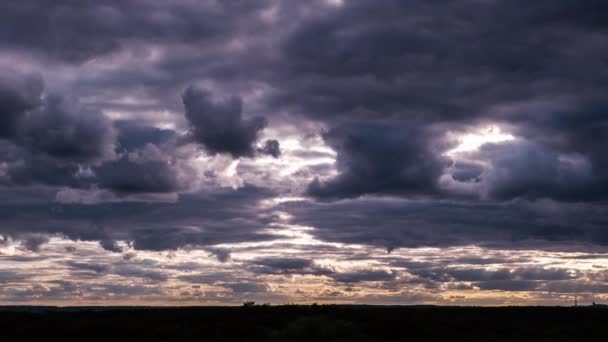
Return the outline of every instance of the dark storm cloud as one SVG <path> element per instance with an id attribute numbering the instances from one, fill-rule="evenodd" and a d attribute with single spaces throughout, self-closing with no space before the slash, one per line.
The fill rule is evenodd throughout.
<path id="1" fill-rule="evenodd" d="M 326 182 L 315 181 L 308 187 L 308 193 L 318 198 L 331 198 L 354 197 L 368 193 L 423 194 L 428 194 L 436 191 L 436 181 L 441 173 L 444 162 L 435 154 L 431 150 L 429 143 L 429 133 L 422 128 L 402 128 L 380 125 L 341 125 L 333 128 L 323 138 L 338 152 L 338 168 L 341 172 L 339 176 Z"/>
<path id="2" fill-rule="evenodd" d="M 32 275 L 30 274 L 26 274 L 22 272 L 18 272 L 17 270 L 9 269 L 2 269 L 4 270 L 0 270 L 0 284 L 14 282 L 19 282 L 28 280 Z"/>
<path id="3" fill-rule="evenodd" d="M 87 181 L 76 176 L 80 168 L 78 164 L 69 160 L 59 160 L 43 155 L 36 154 L 23 149 L 16 149 L 21 152 L 20 159 L 15 160 L 11 160 L 8 164 L 6 175 L 8 176 L 7 184 L 14 185 L 40 185 L 81 187 L 85 185 Z"/>
<path id="4" fill-rule="evenodd" d="M 225 263 L 233 252 L 214 245 L 286 238 L 269 233 L 279 220 L 314 228 L 308 232 L 323 241 L 380 246 L 389 251 L 402 247 L 446 247 L 475 245 L 488 248 L 587 251 L 608 246 L 608 159 L 604 150 L 608 143 L 608 59 L 608 4 L 598 1 L 446 0 L 439 3 L 420 0 L 344 0 L 338 5 L 326 1 L 236 0 L 212 1 L 49 1 L 27 0 L 0 3 L 0 63 L 27 70 L 39 70 L 43 76 L 3 70 L 0 76 L 0 235 L 21 242 L 23 250 L 46 252 L 44 243 L 54 234 L 74 240 L 95 241 L 105 250 L 130 256 L 122 242 L 136 250 L 160 251 L 198 247 Z M 574 292 L 606 290 L 605 277 L 582 281 L 581 274 L 558 268 L 504 266 L 514 260 L 497 257 L 390 262 L 391 271 L 376 269 L 342 272 L 320 266 L 308 257 L 261 257 L 243 263 L 245 271 L 261 277 L 299 274 L 325 277 L 333 286 L 382 281 L 384 289 L 396 290 L 398 286 L 420 286 L 428 290 L 459 289 Z M 211 155 L 224 154 L 234 157 L 281 156 L 279 140 L 260 140 L 266 126 L 290 139 L 281 129 L 311 127 L 337 152 L 337 176 L 323 178 L 334 171 L 330 163 L 302 166 L 298 175 L 314 181 L 301 187 L 314 201 L 287 201 L 272 208 L 259 202 L 281 196 L 302 196 L 299 192 L 280 193 L 247 185 L 237 190 L 214 187 L 190 194 L 197 170 L 184 170 L 181 160 L 182 142 L 196 142 Z M 21 286 L 13 296 L 72 299 L 81 288 L 104 299 L 163 293 L 161 288 L 99 283 L 95 288 L 66 283 L 48 289 L 38 286 Z M 491 124 L 515 136 L 515 140 L 484 145 L 477 151 L 449 159 L 441 154 L 454 146 L 444 133 L 467 133 Z M 115 275 L 149 283 L 168 281 L 170 273 L 126 264 L 106 269 L 83 262 L 63 265 L 90 278 Z M 238 293 L 270 292 L 270 287 L 257 278 L 245 280 L 229 273 L 180 275 L 179 280 L 215 284 Z M 112 202 L 90 204 L 60 203 L 58 192 L 111 192 Z M 295 156 L 305 159 L 333 159 L 333 153 L 300 150 L 294 153 L 286 142 L 279 165 Z M 132 202 L 136 197 L 176 195 L 174 203 Z M 272 170 L 266 185 L 282 187 L 284 169 Z M 11 269 L 2 271 L 0 279 L 29 280 Z M 471 191 L 465 195 L 443 187 L 445 180 Z M 266 165 L 239 166 L 237 179 L 247 167 L 255 174 Z M 494 267 L 464 269 L 466 263 Z M 315 244 L 309 251 L 328 252 Z M 431 295 L 413 300 L 438 300 Z M 367 260 L 373 255 L 362 253 L 359 260 Z M 275 210 L 292 215 L 285 220 Z"/>
<path id="5" fill-rule="evenodd" d="M 22 75 L 14 71 L 2 69 L 0 79 L 0 138 L 11 138 L 15 136 L 21 120 L 27 111 L 34 108 L 39 105 L 43 85 L 40 76 L 34 75 Z"/>
<path id="6" fill-rule="evenodd" d="M 242 118 L 242 102 L 240 98 L 234 97 L 223 102 L 216 102 L 211 99 L 211 95 L 205 91 L 192 86 L 186 89 L 182 97 L 185 108 L 185 114 L 190 126 L 193 139 L 202 144 L 209 153 L 226 153 L 236 157 L 253 157 L 255 150 L 254 145 L 261 130 L 267 125 L 266 118 L 258 116 L 248 119 Z"/>
<path id="7" fill-rule="evenodd" d="M 531 281 L 544 280 L 549 281 L 568 280 L 577 278 L 577 275 L 565 269 L 555 269 L 534 267 L 522 268 L 510 269 L 504 268 L 496 270 L 478 269 L 474 269 L 470 268 L 464 269 L 451 268 L 435 269 L 410 270 L 410 273 L 419 276 L 441 282 L 454 281 L 479 282 L 498 281 L 514 280 L 523 281 Z"/>
<path id="8" fill-rule="evenodd" d="M 133 156 L 127 155 L 121 157 L 117 160 L 105 163 L 94 169 L 98 178 L 100 187 L 110 189 L 119 193 L 157 193 L 177 191 L 181 188 L 175 169 L 170 166 L 170 161 L 161 158 L 155 159 L 147 159 L 146 156 Z"/>
<path id="9" fill-rule="evenodd" d="M 273 157 L 273 158 L 277 158 L 281 155 L 280 144 L 277 140 L 271 139 L 265 141 L 263 147 L 259 148 L 258 151 L 259 153 L 269 155 Z"/>
<path id="10" fill-rule="evenodd" d="M 98 111 L 80 105 L 61 96 L 52 94 L 42 97 L 43 87 L 40 77 L 8 72 L 1 77 L 0 88 L 0 106 L 5 120 L 1 137 L 5 139 L 0 146 L 2 151 L 1 160 L 7 163 L 5 184 L 25 185 L 36 184 L 82 188 L 94 185 L 120 193 L 170 192 L 178 190 L 184 185 L 177 180 L 177 172 L 168 153 L 160 152 L 155 144 L 163 144 L 175 137 L 175 132 L 153 128 L 124 121 L 114 124 Z M 86 174 L 81 171 L 101 161 L 114 157 L 115 147 L 124 152 L 122 156 L 93 167 L 95 174 Z M 117 130 L 119 135 L 116 147 Z"/>
<path id="11" fill-rule="evenodd" d="M 559 199 L 573 200 L 591 198 L 596 194 L 601 194 L 604 190 L 602 186 L 602 175 L 595 175 L 589 162 L 580 156 L 571 156 L 569 160 L 561 158 L 559 154 L 553 150 L 532 144 L 519 142 L 509 142 L 498 144 L 487 144 L 482 147 L 479 153 L 483 160 L 487 160 L 491 163 L 492 169 L 487 175 L 476 177 L 486 182 L 487 195 L 492 198 L 505 199 L 517 197 L 526 197 L 530 198 L 547 197 Z"/>
<path id="12" fill-rule="evenodd" d="M 253 262 L 254 264 L 274 269 L 287 270 L 298 270 L 303 269 L 312 265 L 312 261 L 307 259 L 297 258 L 261 258 L 263 259 L 258 259 Z"/>
<path id="13" fill-rule="evenodd" d="M 114 134 L 110 121 L 99 112 L 89 111 L 85 108 L 73 104 L 57 95 L 49 95 L 46 99 L 44 106 L 38 110 L 31 111 L 23 124 L 23 134 L 20 143 L 34 150 L 43 152 L 55 158 L 72 159 L 78 161 L 87 161 L 107 157 L 113 153 Z"/>
<path id="14" fill-rule="evenodd" d="M 316 265 L 312 260 L 303 258 L 287 257 L 279 258 L 260 258 L 252 261 L 252 267 L 250 267 L 250 272 L 261 274 L 283 274 L 287 275 L 291 274 L 306 275 L 328 275 L 334 273 L 334 271 L 330 269 Z"/>
<path id="15" fill-rule="evenodd" d="M 21 236 L 22 241 L 22 245 L 26 250 L 34 252 L 39 252 L 42 245 L 48 242 L 49 242 L 49 238 L 43 235 L 37 234 L 28 234 L 22 237 Z"/>
<path id="16" fill-rule="evenodd" d="M 20 236 L 24 234 L 59 234 L 74 240 L 97 241 L 132 241 L 134 249 L 162 251 L 188 246 L 211 246 L 217 244 L 269 240 L 277 238 L 270 234 L 257 232 L 265 227 L 271 218 L 270 213 L 259 208 L 259 201 L 272 197 L 274 193 L 258 188 L 246 187 L 238 190 L 224 189 L 202 194 L 182 195 L 176 203 L 154 203 L 134 202 L 108 203 L 92 205 L 76 204 L 59 204 L 53 201 L 52 194 L 44 195 L 40 191 L 37 201 L 23 202 L 6 200 L 0 209 L 1 233 L 8 236 Z M 113 251 L 115 245 L 111 244 L 104 247 Z"/>
<path id="17" fill-rule="evenodd" d="M 158 146 L 166 143 L 176 138 L 176 132 L 172 130 L 164 129 L 143 125 L 136 121 L 120 120 L 122 121 L 114 121 L 114 125 L 118 131 L 117 136 L 117 150 L 121 152 L 128 152 L 143 148 L 148 144 L 156 145 Z"/>
<path id="18" fill-rule="evenodd" d="M 216 259 L 220 262 L 226 262 L 230 260 L 231 256 L 230 250 L 222 248 L 210 248 L 206 250 L 217 258 Z"/>
<path id="19" fill-rule="evenodd" d="M 101 236 L 99 241 L 99 245 L 105 250 L 117 253 L 121 253 L 123 250 L 118 244 L 116 241 L 107 236 Z"/>
<path id="20" fill-rule="evenodd" d="M 482 290 L 523 291 L 544 291 L 548 288 L 564 288 L 563 284 L 577 284 L 583 287 L 587 280 L 583 278 L 583 274 L 579 271 L 570 271 L 566 269 L 556 268 L 528 267 L 490 269 L 476 268 L 454 268 L 444 265 L 428 265 L 428 267 L 408 269 L 408 272 L 417 278 L 409 279 L 409 283 L 422 283 L 429 288 L 437 288 L 446 283 L 450 288 L 455 289 L 462 287 L 461 289 L 469 289 L 474 286 Z M 570 292 L 559 290 L 555 292 Z"/>
<path id="21" fill-rule="evenodd" d="M 515 245 L 519 248 L 583 248 L 586 243 L 604 246 L 608 243 L 608 235 L 604 228 L 608 218 L 603 205 L 564 204 L 549 202 L 534 203 L 523 201 L 507 203 L 485 202 L 404 200 L 392 198 L 363 198 L 329 203 L 299 202 L 284 203 L 280 208 L 293 215 L 293 223 L 317 228 L 311 233 L 323 240 L 348 243 L 369 244 L 387 248 L 431 246 L 443 247 L 475 244 L 488 247 L 511 248 Z"/>
<path id="22" fill-rule="evenodd" d="M 0 85 L 11 82 L 9 87 L 0 86 L 0 113 L 3 120 L 3 131 L 0 137 L 1 160 L 7 163 L 6 172 L 8 179 L 4 183 L 28 184 L 67 185 L 76 187 L 82 182 L 77 176 L 81 163 L 94 163 L 114 155 L 114 143 L 115 133 L 110 121 L 98 111 L 91 110 L 59 95 L 47 94 L 43 97 L 44 87 L 41 77 L 8 72 L 0 76 Z"/>
<path id="23" fill-rule="evenodd" d="M 514 291 L 533 291 L 537 289 L 542 283 L 536 281 L 520 280 L 490 280 L 488 281 L 480 282 L 475 284 L 482 290 L 491 290 Z"/>
<path id="24" fill-rule="evenodd" d="M 100 264 L 89 263 L 74 261 L 68 261 L 67 260 L 66 265 L 73 269 L 80 270 L 91 271 L 97 273 L 103 273 L 107 272 L 110 268 L 110 265 Z"/>
<path id="25" fill-rule="evenodd" d="M 474 163 L 458 161 L 453 166 L 454 170 L 451 174 L 452 178 L 457 181 L 462 182 L 479 182 L 481 174 L 484 170 L 482 166 L 478 164 Z"/>
<path id="26" fill-rule="evenodd" d="M 197 44 L 204 40 L 208 41 L 231 35 L 245 18 L 252 16 L 268 5 L 269 1 L 262 0 L 248 1 L 210 1 L 204 2 L 174 1 L 170 3 L 143 1 L 77 1 L 65 0 L 49 2 L 33 0 L 25 0 L 18 3 L 5 3 L 0 6 L 2 26 L 0 33 L 0 47 L 5 49 L 22 50 L 56 60 L 79 63 L 120 50 L 140 41 L 152 42 L 161 44 L 184 43 Z"/>
<path id="27" fill-rule="evenodd" d="M 578 154 L 588 159 L 593 175 L 587 190 L 576 194 L 558 194 L 560 199 L 597 200 L 605 197 L 608 164 L 600 146 L 605 145 L 606 118 L 604 93 L 606 62 L 603 58 L 607 38 L 603 12 L 605 5 L 594 1 L 580 3 L 541 1 L 530 4 L 519 1 L 443 1 L 441 5 L 420 1 L 390 1 L 352 0 L 337 6 L 321 6 L 322 1 L 299 3 L 274 1 L 193 3 L 179 1 L 171 4 L 130 2 L 57 2 L 35 6 L 36 2 L 3 5 L 6 25 L 4 47 L 12 52 L 23 51 L 66 61 L 81 61 L 129 47 L 176 46 L 200 47 L 200 54 L 178 49 L 164 49 L 161 60 L 126 70 L 122 68 L 74 81 L 88 96 L 100 91 L 121 95 L 132 90 L 166 102 L 158 105 L 176 108 L 165 98 L 175 95 L 175 89 L 197 80 L 209 80 L 224 92 L 235 94 L 256 84 L 269 85 L 273 90 L 270 97 L 260 100 L 270 116 L 285 109 L 323 123 L 333 131 L 354 122 L 373 131 L 379 125 L 403 130 L 406 136 L 429 127 L 459 130 L 471 125 L 492 122 L 504 123 L 511 131 L 559 154 Z M 433 192 L 441 167 L 432 166 L 426 179 L 393 177 L 394 186 L 377 184 L 377 177 L 370 177 L 371 184 L 344 178 L 311 184 L 311 193 L 321 197 L 344 197 L 400 191 L 404 194 Z M 256 149 L 253 137 L 260 130 L 243 118 L 231 132 L 219 138 L 200 132 L 203 125 L 192 122 L 199 139 L 211 153 L 228 153 L 234 156 L 251 156 Z M 419 152 L 420 159 L 406 159 L 396 168 L 435 164 L 436 151 L 426 156 L 436 137 L 393 142 L 409 152 Z M 239 99 L 207 104 L 218 111 L 240 112 Z M 453 173 L 454 181 L 468 183 L 477 179 L 472 169 Z M 515 189 L 502 189 L 497 197 L 530 196 Z M 555 197 L 543 186 L 535 190 L 536 197 Z M 362 157 L 362 163 L 387 164 L 393 161 Z M 246 44 L 243 50 L 226 48 L 234 41 Z M 338 158 L 350 161 L 353 151 L 345 149 Z M 227 146 L 225 136 L 234 136 Z M 418 190 L 410 188 L 420 180 Z M 276 10 L 263 12 L 274 5 Z"/>
<path id="28" fill-rule="evenodd" d="M 345 2 L 333 11 L 305 19 L 283 41 L 281 49 L 285 56 L 281 85 L 273 103 L 326 123 L 336 131 L 346 121 L 388 122 L 389 126 L 404 125 L 403 134 L 408 135 L 412 127 L 431 126 L 459 130 L 466 126 L 493 121 L 509 125 L 514 133 L 564 154 L 577 153 L 589 159 L 595 178 L 588 192 L 557 197 L 591 200 L 602 198 L 608 193 L 605 176 L 608 163 L 599 146 L 604 145 L 608 125 L 604 93 L 606 88 L 606 61 L 602 58 L 608 38 L 608 27 L 602 24 L 604 5 L 596 1 L 555 3 L 545 0 L 526 5 L 518 1 L 444 1 L 439 5 L 421 1 L 382 1 L 355 0 Z M 373 176 L 369 185 L 350 195 L 392 192 L 401 185 L 401 178 L 393 179 L 394 186 L 375 187 Z M 430 140 L 416 141 L 405 140 L 401 142 L 409 150 L 426 151 Z M 537 197 L 549 197 L 556 194 L 547 187 L 535 187 Z M 459 172 L 454 175 L 456 180 L 468 182 L 475 179 L 475 174 Z M 523 195 L 519 189 L 505 189 L 500 193 L 506 197 Z M 541 179 L 545 170 L 531 168 L 528 172 Z M 389 157 L 374 162 L 389 167 L 391 161 Z M 338 158 L 348 158 L 350 150 L 338 151 Z M 405 160 L 406 165 L 414 167 L 419 160 Z M 437 177 L 437 172 L 431 172 L 426 183 Z M 312 183 L 311 188 L 321 190 L 318 183 Z M 433 158 L 420 157 L 431 163 Z M 342 184 L 340 175 L 335 183 Z"/>
<path id="29" fill-rule="evenodd" d="M 162 272 L 153 270 L 145 269 L 140 268 L 135 265 L 119 265 L 112 268 L 111 272 L 114 274 L 119 275 L 124 277 L 139 278 L 155 282 L 163 282 L 167 280 L 168 276 Z"/>

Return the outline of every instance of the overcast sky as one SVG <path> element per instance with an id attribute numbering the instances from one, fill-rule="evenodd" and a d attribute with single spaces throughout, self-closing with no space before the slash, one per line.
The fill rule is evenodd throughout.
<path id="1" fill-rule="evenodd" d="M 0 2 L 0 304 L 118 305 L 204 305 L 255 302 L 492 305 L 523 304 L 572 305 L 575 293 L 581 303 L 608 301 L 608 1 L 443 0 L 439 1 L 357 0 L 157 0 L 21 0 Z"/>

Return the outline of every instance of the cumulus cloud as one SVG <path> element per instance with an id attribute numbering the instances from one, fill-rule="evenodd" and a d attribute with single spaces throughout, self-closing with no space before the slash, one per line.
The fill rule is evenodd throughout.
<path id="1" fill-rule="evenodd" d="M 355 197 L 365 194 L 383 193 L 408 195 L 431 194 L 437 192 L 437 181 L 446 162 L 439 156 L 433 153 L 428 133 L 422 128 L 393 127 L 374 124 L 370 125 L 362 124 L 355 125 L 342 125 L 334 127 L 323 137 L 338 153 L 337 161 L 340 174 L 333 179 L 323 182 L 316 180 L 309 185 L 308 193 L 313 196 L 321 198 L 332 198 Z"/>
<path id="2" fill-rule="evenodd" d="M 47 236 L 40 234 L 27 234 L 21 237 L 21 246 L 28 251 L 35 252 L 39 252 L 42 245 L 50 241 Z"/>
<path id="3" fill-rule="evenodd" d="M 6 162 L 8 181 L 19 184 L 38 184 L 78 186 L 80 182 L 77 176 L 82 164 L 94 163 L 113 157 L 115 133 L 110 120 L 98 111 L 89 109 L 59 95 L 45 94 L 41 77 L 9 73 L 15 80 L 11 82 L 11 89 L 0 88 L 0 106 L 2 110 L 2 117 L 8 121 L 3 126 L 2 136 L 7 142 L 3 146 L 2 161 Z M 1 84 L 8 82 L 3 74 Z"/>
<path id="4" fill-rule="evenodd" d="M 259 153 L 269 155 L 273 157 L 273 158 L 277 158 L 281 155 L 280 144 L 277 140 L 271 139 L 265 141 L 263 147 L 259 148 L 258 151 Z"/>
<path id="5" fill-rule="evenodd" d="M 240 98 L 234 97 L 223 102 L 214 102 L 209 93 L 201 89 L 192 86 L 187 88 L 182 96 L 185 109 L 185 115 L 190 124 L 192 137 L 204 146 L 209 153 L 226 153 L 235 157 L 253 157 L 255 150 L 254 145 L 260 132 L 267 124 L 266 118 L 259 116 L 247 119 L 242 117 L 242 102 Z"/>
<path id="6" fill-rule="evenodd" d="M 358 286 L 386 290 L 407 299 L 440 301 L 442 291 L 513 291 L 548 292 L 606 291 L 601 272 L 583 274 L 569 269 L 576 263 L 529 267 L 543 253 L 600 250 L 608 244 L 606 199 L 608 195 L 608 120 L 606 47 L 608 42 L 607 5 L 599 1 L 442 1 L 440 6 L 421 0 L 347 0 L 337 5 L 325 0 L 304 1 L 266 0 L 241 1 L 101 2 L 26 0 L 0 3 L 0 231 L 3 253 L 38 251 L 36 257 L 2 254 L 8 262 L 38 262 L 60 252 L 80 263 L 64 264 L 75 277 L 129 277 L 136 285 L 120 285 L 100 280 L 96 287 L 77 280 L 34 285 L 29 271 L 3 270 L 0 281 L 14 279 L 11 298 L 49 297 L 61 301 L 86 292 L 103 300 L 137 295 L 163 297 L 170 293 L 148 285 L 172 279 L 215 286 L 178 291 L 223 300 L 231 295 L 280 291 L 291 278 L 317 279 L 328 290 L 289 294 L 302 300 L 356 295 Z M 193 270 L 128 266 L 151 252 L 198 250 L 211 268 L 188 275 Z M 498 127 L 512 138 L 504 141 L 477 141 L 471 149 L 454 153 L 456 141 L 487 125 Z M 444 251 L 468 247 L 483 248 L 486 255 L 445 260 Z M 434 255 L 404 261 L 401 247 L 424 248 Z M 334 259 L 365 266 L 344 269 L 332 266 Z M 494 253 L 500 249 L 506 254 L 527 253 L 525 261 Z M 69 246 L 55 244 L 51 236 L 75 240 Z M 382 302 L 382 296 L 367 294 L 363 300 Z M 382 258 L 373 259 L 375 250 L 382 250 Z"/>
<path id="7" fill-rule="evenodd" d="M 180 190 L 184 185 L 179 178 L 179 171 L 176 166 L 176 162 L 154 145 L 149 144 L 140 150 L 126 153 L 117 159 L 102 164 L 94 169 L 100 187 L 110 189 L 118 193 L 129 193 L 168 192 Z"/>
<path id="8" fill-rule="evenodd" d="M 589 186 L 597 186 L 590 163 L 584 156 L 561 156 L 552 150 L 523 142 L 516 142 L 512 143 L 487 144 L 482 147 L 479 153 L 481 159 L 489 161 L 492 169 L 482 178 L 485 183 L 487 196 L 503 199 L 519 197 L 527 197 L 531 198 L 546 197 L 560 199 L 572 199 L 590 197 L 593 191 Z"/>

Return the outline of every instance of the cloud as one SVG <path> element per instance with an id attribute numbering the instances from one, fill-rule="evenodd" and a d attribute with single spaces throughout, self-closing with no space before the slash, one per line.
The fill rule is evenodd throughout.
<path id="1" fill-rule="evenodd" d="M 605 144 L 606 103 L 601 94 L 605 86 L 604 62 L 598 57 L 603 53 L 607 32 L 605 25 L 598 24 L 596 12 L 604 6 L 595 3 L 554 5 L 544 0 L 522 9 L 520 2 L 496 1 L 487 3 L 448 1 L 439 6 L 430 6 L 423 1 L 403 2 L 350 1 L 322 16 L 313 16 L 300 21 L 282 42 L 281 51 L 285 56 L 272 103 L 307 118 L 325 123 L 337 132 L 344 123 L 367 121 L 392 127 L 406 137 L 412 135 L 412 131 L 432 129 L 460 131 L 487 122 L 501 123 L 510 128 L 512 134 L 559 155 L 578 155 L 585 159 L 596 178 L 584 194 L 560 194 L 536 188 L 540 196 L 591 201 L 605 197 L 607 160 L 598 147 Z M 324 186 L 321 182 L 314 182 L 310 188 L 318 197 L 350 193 L 350 197 L 365 194 L 382 194 L 405 188 L 403 177 L 389 177 L 385 186 L 364 186 L 352 180 L 351 171 Z M 429 139 L 403 139 L 408 149 L 398 156 L 416 151 L 419 159 L 393 161 L 390 157 L 373 159 L 375 169 L 387 168 L 395 170 L 402 166 L 433 165 L 435 155 L 426 153 Z M 429 167 L 429 177 L 414 183 L 426 189 L 437 174 L 434 167 Z M 546 168 L 528 170 L 529 177 L 543 178 Z M 371 158 L 352 161 L 365 170 Z M 476 175 L 459 172 L 452 175 L 461 180 Z M 584 173 L 575 175 L 577 184 L 586 180 Z M 373 139 L 379 143 L 387 139 L 383 133 Z M 362 141 L 361 151 L 373 142 Z M 501 196 L 517 195 L 504 192 Z"/>
<path id="2" fill-rule="evenodd" d="M 260 201 L 273 197 L 273 193 L 259 188 L 245 187 L 238 190 L 224 189 L 203 193 L 182 195 L 176 203 L 158 202 L 113 202 L 90 205 L 75 203 L 57 204 L 43 196 L 43 192 L 38 193 L 39 200 L 26 205 L 15 198 L 13 202 L 6 201 L 0 210 L 0 219 L 3 223 L 0 233 L 9 236 L 17 236 L 30 233 L 41 234 L 59 234 L 74 240 L 97 241 L 106 241 L 104 246 L 112 250 L 116 250 L 112 241 L 131 241 L 136 250 L 173 250 L 187 246 L 198 247 L 212 246 L 218 244 L 272 240 L 277 236 L 259 231 L 269 223 L 270 212 L 260 206 Z"/>
<path id="3" fill-rule="evenodd" d="M 262 283 L 254 282 L 236 282 L 232 283 L 225 283 L 219 284 L 223 287 L 227 288 L 231 290 L 236 294 L 253 293 L 259 293 L 268 292 L 269 288 L 266 284 Z"/>
<path id="4" fill-rule="evenodd" d="M 220 248 L 210 248 L 206 250 L 216 257 L 218 261 L 223 263 L 229 261 L 231 257 L 230 251 L 228 249 Z"/>
<path id="5" fill-rule="evenodd" d="M 308 193 L 314 197 L 323 198 L 353 198 L 364 194 L 387 193 L 408 195 L 431 194 L 437 192 L 437 182 L 445 162 L 437 155 L 432 152 L 428 134 L 423 128 L 416 128 L 392 127 L 374 124 L 359 124 L 355 125 L 342 125 L 334 127 L 323 137 L 338 153 L 337 159 L 339 175 L 325 182 L 315 180 L 308 186 Z"/>
<path id="6" fill-rule="evenodd" d="M 71 159 L 77 161 L 88 161 L 98 159 L 104 159 L 112 156 L 114 152 L 114 132 L 110 121 L 99 112 L 86 110 L 86 108 L 70 102 L 57 95 L 48 95 L 43 106 L 30 112 L 23 124 L 23 135 L 18 139 L 19 143 L 33 150 L 42 152 L 59 159 Z"/>
<path id="7" fill-rule="evenodd" d="M 382 270 L 365 270 L 361 271 L 352 272 L 344 273 L 336 273 L 330 276 L 336 281 L 343 283 L 355 283 L 371 281 L 387 281 L 392 280 L 396 278 L 397 274 L 396 272 L 389 272 Z"/>
<path id="8" fill-rule="evenodd" d="M 258 148 L 258 152 L 262 154 L 270 155 L 274 158 L 278 158 L 281 154 L 280 145 L 278 141 L 273 139 L 270 139 L 265 141 L 264 146 L 260 148 Z"/>
<path id="9" fill-rule="evenodd" d="M 144 148 L 149 144 L 160 146 L 171 142 L 177 135 L 175 131 L 168 129 L 163 129 L 148 125 L 132 120 L 115 120 L 113 123 L 117 131 L 117 150 L 120 152 L 129 152 Z"/>
<path id="10" fill-rule="evenodd" d="M 585 249 L 584 244 L 605 245 L 608 240 L 602 226 L 608 218 L 604 213 L 603 205 L 566 204 L 552 201 L 538 202 L 518 201 L 506 203 L 490 201 L 483 202 L 460 200 L 411 200 L 396 198 L 380 198 L 369 197 L 326 203 L 317 203 L 309 201 L 285 202 L 278 207 L 292 216 L 291 223 L 316 228 L 310 233 L 324 241 L 372 245 L 387 248 L 432 246 L 439 247 L 468 245 L 472 244 L 497 248 L 542 249 L 546 248 L 563 249 Z M 587 222 L 583 227 L 579 222 Z"/>
<path id="11" fill-rule="evenodd" d="M 600 186 L 602 181 L 598 181 L 594 175 L 590 162 L 582 156 L 561 156 L 555 151 L 525 142 L 511 142 L 498 144 L 485 144 L 479 152 L 480 159 L 489 161 L 491 165 L 491 171 L 481 177 L 486 187 L 487 196 L 502 199 L 521 197 L 535 198 L 544 197 L 569 200 L 591 198 L 594 192 L 593 187 Z"/>
<path id="12" fill-rule="evenodd" d="M 110 189 L 120 194 L 129 193 L 143 193 L 170 192 L 179 190 L 183 188 L 185 184 L 179 179 L 179 171 L 175 165 L 174 161 L 160 149 L 154 145 L 149 144 L 140 150 L 126 153 L 117 159 L 110 161 L 104 163 L 94 169 L 98 181 L 98 185 L 102 188 Z"/>
<path id="13" fill-rule="evenodd" d="M 81 184 L 78 174 L 82 164 L 95 163 L 113 157 L 115 133 L 109 119 L 99 112 L 80 105 L 74 101 L 70 101 L 59 95 L 45 94 L 42 77 L 8 72 L 8 78 L 14 78 L 9 88 L 0 87 L 0 107 L 3 117 L 6 121 L 0 137 L 6 139 L 0 147 L 3 151 L 1 160 L 6 163 L 6 183 L 29 184 L 66 185 L 77 187 Z M 9 82 L 5 74 L 1 78 L 0 85 Z"/>
<path id="14" fill-rule="evenodd" d="M 3 6 L 1 18 L 7 28 L 2 35 L 2 48 L 9 49 L 24 50 L 50 59 L 71 63 L 82 63 L 98 57 L 118 52 L 140 41 L 154 41 L 166 44 L 190 43 L 195 44 L 200 41 L 218 39 L 235 31 L 241 17 L 251 17 L 270 3 L 264 0 L 249 1 L 247 5 L 239 5 L 232 1 L 214 3 L 194 4 L 188 1 L 176 1 L 169 4 L 159 3 L 143 6 L 138 2 L 102 3 L 86 3 L 67 1 L 59 1 L 43 5 L 34 0 L 26 0 L 17 5 Z M 232 15 L 238 10 L 239 16 Z"/>
<path id="15" fill-rule="evenodd" d="M 312 261 L 307 259 L 297 258 L 261 258 L 263 259 L 258 259 L 253 262 L 254 264 L 267 267 L 272 269 L 287 270 L 300 270 L 312 266 Z"/>
<path id="16" fill-rule="evenodd" d="M 29 271 L 3 270 L 0 281 L 15 279 L 0 300 L 132 300 L 134 295 L 166 302 L 171 294 L 183 292 L 189 298 L 230 301 L 225 293 L 263 293 L 272 299 L 300 274 L 324 289 L 291 294 L 285 301 L 319 298 L 358 300 L 376 303 L 442 301 L 442 291 L 535 291 L 526 298 L 554 303 L 559 296 L 540 292 L 606 291 L 605 274 L 579 271 L 588 265 L 585 258 L 561 265 L 559 253 L 601 251 L 608 243 L 606 202 L 608 191 L 608 119 L 606 49 L 608 41 L 607 4 L 597 1 L 442 1 L 440 5 L 421 0 L 349 0 L 337 5 L 324 0 L 305 1 L 265 0 L 239 1 L 104 2 L 24 0 L 0 3 L 0 237 L 4 262 L 24 263 L 25 270 L 56 261 L 75 281 L 56 271 L 54 284 Z M 479 148 L 453 153 L 459 139 L 491 126 L 512 137 L 510 141 L 480 143 Z M 179 256 L 150 265 L 129 265 L 163 250 L 178 256 L 180 248 L 202 258 L 199 270 L 179 263 Z M 173 280 L 213 285 L 200 291 L 173 287 Z M 469 247 L 483 250 L 471 258 L 444 256 Z M 343 270 L 341 262 L 367 264 Z M 515 298 L 506 296 L 494 301 L 509 305 Z M 22 249 L 6 243 L 22 240 Z M 122 277 L 133 285 L 114 284 Z M 68 258 L 81 264 L 64 264 Z"/>
<path id="17" fill-rule="evenodd" d="M 213 154 L 218 153 L 227 153 L 236 158 L 241 157 L 253 157 L 255 150 L 254 145 L 261 130 L 268 124 L 264 117 L 258 116 L 248 119 L 242 118 L 242 102 L 240 98 L 234 97 L 223 102 L 213 102 L 210 94 L 198 88 L 191 86 L 185 90 L 182 96 L 187 120 L 190 124 L 192 137 L 204 146 L 207 151 Z"/>
<path id="18" fill-rule="evenodd" d="M 98 264 L 74 261 L 71 260 L 66 262 L 67 263 L 65 264 L 74 269 L 81 270 L 91 271 L 97 273 L 103 273 L 107 272 L 110 268 L 110 265 Z"/>
<path id="19" fill-rule="evenodd" d="M 39 234 L 27 234 L 21 237 L 22 240 L 21 245 L 21 246 L 28 251 L 35 252 L 39 252 L 42 245 L 49 242 L 49 238 L 43 235 Z"/>
<path id="20" fill-rule="evenodd" d="M 22 75 L 13 70 L 3 68 L 0 78 L 0 107 L 1 119 L 0 138 L 13 138 L 17 133 L 21 121 L 27 111 L 36 107 L 41 100 L 41 95 L 43 88 L 43 81 L 39 75 Z"/>

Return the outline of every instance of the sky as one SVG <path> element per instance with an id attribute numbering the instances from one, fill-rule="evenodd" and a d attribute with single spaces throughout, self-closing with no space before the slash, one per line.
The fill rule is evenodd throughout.
<path id="1" fill-rule="evenodd" d="M 608 11 L 607 1 L 441 0 L 437 1 L 359 0 L 128 0 L 24 0 L 0 2 L 0 304 L 35 305 L 238 305 L 246 301 L 276 304 L 294 303 L 484 305 L 573 305 L 575 294 L 581 303 L 608 302 Z"/>

